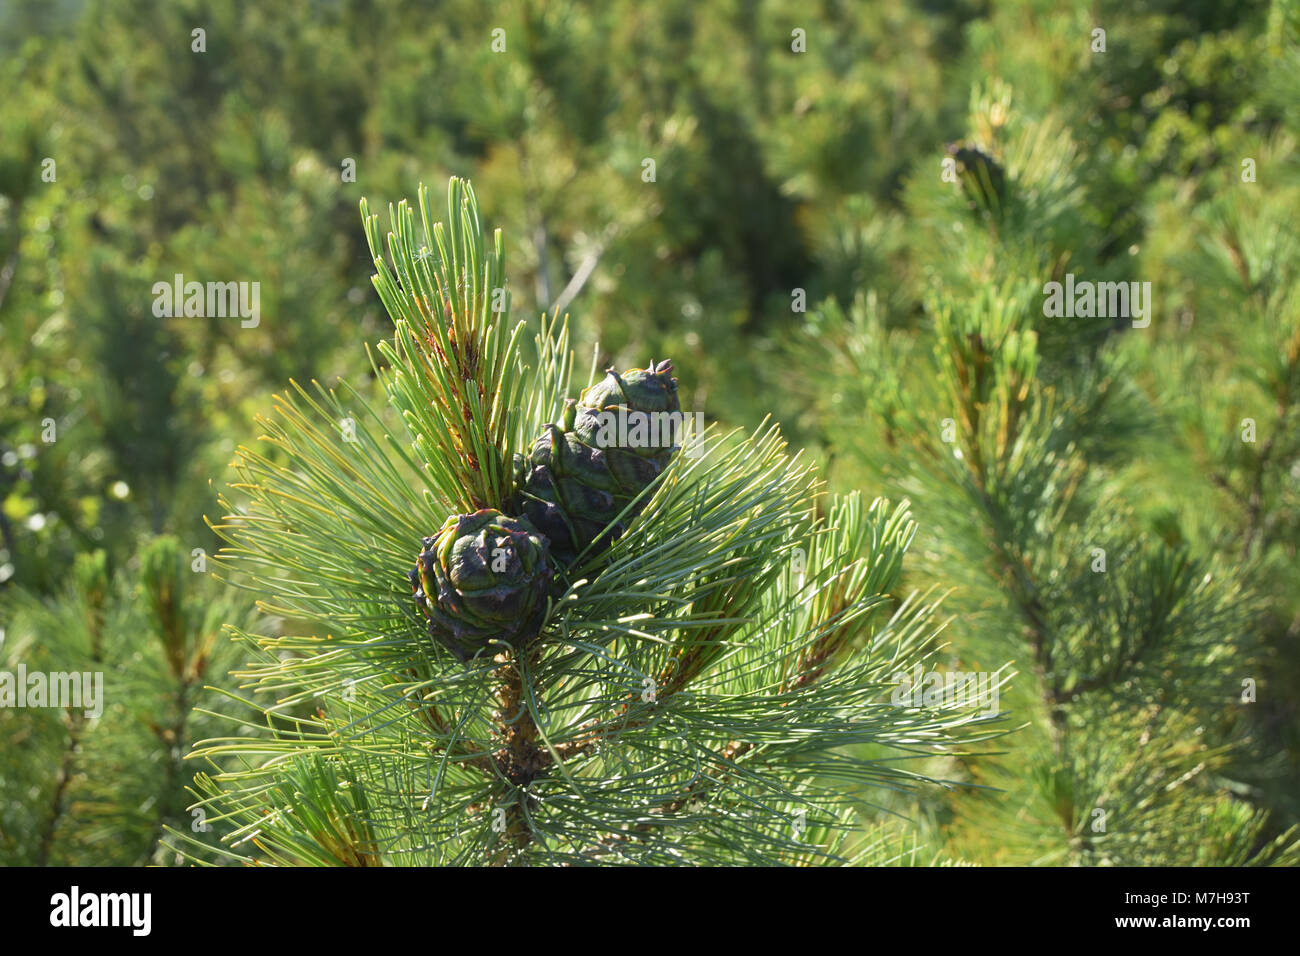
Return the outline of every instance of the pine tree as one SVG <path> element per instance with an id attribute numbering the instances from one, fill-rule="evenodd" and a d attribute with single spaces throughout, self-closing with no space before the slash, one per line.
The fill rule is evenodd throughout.
<path id="1" fill-rule="evenodd" d="M 475 655 L 455 655 L 431 636 L 409 580 L 423 542 L 456 516 L 509 510 L 517 487 L 515 462 L 574 392 L 566 324 L 544 318 L 526 366 L 522 322 L 511 326 L 502 237 L 484 234 L 469 184 L 451 180 L 446 222 L 432 223 L 427 190 L 393 210 L 386 242 L 363 201 L 363 217 L 377 272 L 373 282 L 396 327 L 373 359 L 387 402 L 375 406 L 355 387 L 292 386 L 263 423 L 266 452 L 241 447 L 221 522 L 223 575 L 257 594 L 264 616 L 258 630 L 232 629 L 252 660 L 240 673 L 252 693 L 231 701 L 232 734 L 202 743 L 195 755 L 215 765 L 198 779 L 199 807 L 221 825 L 231 859 L 279 864 L 797 863 L 917 861 L 921 849 L 870 812 L 884 794 L 928 780 L 910 764 L 933 753 L 963 752 L 1001 729 L 967 701 L 924 707 L 892 700 L 897 671 L 927 666 L 938 651 L 936 601 L 930 594 L 891 598 L 916 526 L 905 506 L 825 493 L 813 469 L 767 424 L 751 433 L 683 432 L 680 449 L 644 492 L 639 513 L 625 508 L 626 533 L 557 568 L 540 632 L 532 641 L 487 639 Z M 236 732 L 256 720 L 266 726 L 263 738 Z"/>
<path id="2" fill-rule="evenodd" d="M 1157 863 L 1294 861 L 1286 831 L 1300 821 L 1300 615 L 1296 317 L 1300 12 L 1295 0 L 954 4 L 886 0 L 806 9 L 744 0 L 478 4 L 372 0 L 315 5 L 309 31 L 292 5 L 41 0 L 0 8 L 0 415 L 0 672 L 105 670 L 106 713 L 0 707 L 0 861 L 170 864 L 177 844 L 204 861 L 495 862 L 565 859 L 814 860 L 810 845 L 854 861 Z M 710 437 L 705 458 L 669 454 L 645 496 L 646 463 L 593 464 L 582 386 L 671 357 L 681 405 L 732 426 L 780 417 L 785 441 L 826 458 L 826 491 L 768 428 Z M 354 222 L 357 198 L 399 196 L 420 170 L 469 170 L 509 241 L 510 283 L 492 241 L 454 212 L 445 232 L 483 238 L 476 313 L 459 306 L 431 323 L 442 261 L 429 215 L 390 244 Z M 887 735 L 907 709 L 878 710 L 919 662 L 925 674 L 1002 673 L 1003 737 L 995 760 L 963 756 L 988 729 L 957 722 L 929 750 Z M 202 518 L 231 451 L 284 382 L 342 377 L 352 386 L 291 388 L 229 495 L 230 579 L 266 602 L 255 627 L 185 563 L 217 540 Z M 547 554 L 476 589 L 473 569 L 450 592 L 477 603 L 468 627 L 435 614 L 445 528 L 542 535 Z M 149 288 L 179 272 L 194 280 L 261 280 L 262 321 L 250 328 L 228 315 L 154 316 Z M 1153 321 L 1043 314 L 1043 284 L 1152 280 Z M 572 307 L 576 320 L 517 332 L 491 295 L 500 286 L 526 315 Z M 906 573 L 883 572 L 842 608 L 837 583 L 895 560 L 916 521 Z M 355 344 L 388 335 L 387 308 L 430 341 L 398 335 L 371 357 Z M 826 675 L 812 647 L 845 616 Z M 381 258 L 379 297 L 362 290 L 366 258 Z M 490 363 L 460 377 L 491 326 Z M 663 689 L 689 655 L 699 670 L 670 694 Z M 826 679 L 826 704 L 785 699 Z M 187 809 L 186 785 L 200 768 L 204 806 Z M 871 777 L 860 763 L 887 760 L 910 773 Z M 915 648 L 873 671 L 897 634 Z M 184 614 L 160 613 L 159 588 L 179 596 Z M 878 824 L 880 809 L 914 818 L 918 828 Z M 568 358 L 600 342 L 590 375 Z M 513 644 L 480 646 L 489 621 Z M 792 334 L 802 361 L 773 360 Z"/>
<path id="3" fill-rule="evenodd" d="M 1072 301 L 1069 315 L 1049 306 L 1050 282 L 1129 282 L 1142 274 L 1130 262 L 1108 256 L 1086 213 L 1093 203 L 1080 172 L 1089 162 L 1052 112 L 1034 117 L 1016 106 L 1008 86 L 995 82 L 973 92 L 967 140 L 949 151 L 957 176 L 943 176 L 943 163 L 922 164 L 908 182 L 904 201 L 914 229 L 908 249 L 926 322 L 905 323 L 887 293 L 865 292 L 846 309 L 830 300 L 810 317 L 800 374 L 821 376 L 813 400 L 840 481 L 874 481 L 912 500 L 922 529 L 918 581 L 953 584 L 952 606 L 962 611 L 952 633 L 957 666 L 977 669 L 1017 667 L 1002 702 L 1029 725 L 1010 739 L 1007 757 L 970 766 L 970 779 L 997 789 L 955 793 L 946 809 L 924 812 L 946 836 L 945 851 L 974 862 L 1051 865 L 1223 865 L 1293 863 L 1300 859 L 1296 832 L 1278 827 L 1246 782 L 1268 749 L 1249 733 L 1252 674 L 1277 694 L 1258 633 L 1279 568 L 1246 560 L 1264 522 L 1247 514 L 1227 539 L 1241 541 L 1242 553 L 1223 548 L 1222 525 L 1233 522 L 1221 504 L 1197 503 L 1176 488 L 1162 511 L 1145 502 L 1202 474 L 1172 438 L 1175 420 L 1192 412 L 1172 397 L 1203 354 L 1173 315 L 1146 326 L 1155 302 L 1119 315 Z M 1194 271 L 1197 299 L 1222 309 L 1218 290 L 1238 285 L 1227 265 L 1236 260 L 1254 321 L 1230 350 L 1262 370 L 1277 402 L 1265 448 L 1232 452 L 1229 476 L 1264 495 L 1271 450 L 1293 457 L 1284 421 L 1295 369 L 1293 297 L 1280 273 L 1283 230 L 1262 229 L 1244 263 L 1218 245 L 1219 275 L 1202 263 Z M 1212 433 L 1229 419 L 1211 406 L 1200 426 Z M 1252 194 L 1224 192 L 1228 206 L 1258 203 Z M 1236 436 L 1223 431 L 1209 440 L 1226 451 Z M 1222 391 L 1224 384 L 1201 372 L 1206 392 Z"/>
<path id="4" fill-rule="evenodd" d="M 0 858 L 6 865 L 138 865 L 174 863 L 178 860 L 164 827 L 184 830 L 190 855 L 215 860 L 207 846 L 219 833 L 202 815 L 187 809 L 194 768 L 184 760 L 194 742 L 219 730 L 207 711 L 230 687 L 226 676 L 236 660 L 221 630 L 246 618 L 248 609 L 232 593 L 218 593 L 205 578 L 201 555 L 186 553 L 175 538 L 164 535 L 142 546 L 139 571 L 111 574 L 104 550 L 79 555 L 58 594 L 43 600 L 23 591 L 8 595 L 0 627 L 0 668 L 3 692 L 15 693 L 18 680 L 39 674 L 46 691 L 39 704 L 29 695 L 19 707 L 15 696 L 0 707 L 0 734 L 14 749 L 0 770 Z M 53 686 L 67 687 L 67 676 L 81 685 L 71 704 L 54 707 Z"/>

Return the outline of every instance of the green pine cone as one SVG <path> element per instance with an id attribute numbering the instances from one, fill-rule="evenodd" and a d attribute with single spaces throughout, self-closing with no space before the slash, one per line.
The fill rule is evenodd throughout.
<path id="1" fill-rule="evenodd" d="M 639 492 L 653 477 L 646 479 L 647 472 L 640 464 L 647 461 L 655 464 L 655 475 L 667 465 L 677 447 L 676 442 L 681 426 L 680 406 L 671 362 L 651 363 L 649 369 L 631 369 L 621 374 L 610 368 L 604 379 L 585 390 L 579 398 L 575 427 L 585 443 L 602 450 L 609 456 L 611 469 L 620 483 Z"/>
<path id="2" fill-rule="evenodd" d="M 655 364 L 652 360 L 648 369 L 630 369 L 621 374 L 612 368 L 608 369 L 605 378 L 583 391 L 578 402 L 580 406 L 599 411 L 613 409 L 623 406 L 644 413 L 675 412 L 680 410 L 677 392 L 678 382 L 671 374 L 672 366 L 670 360 Z"/>
<path id="3" fill-rule="evenodd" d="M 646 370 L 608 371 L 605 379 L 585 390 L 577 402 L 567 401 L 562 423 L 546 425 L 526 460 L 517 463 L 519 491 L 515 508 L 551 539 L 552 555 L 566 566 L 590 546 L 601 551 L 625 532 L 625 523 L 645 502 L 639 502 L 619 521 L 614 520 L 655 480 L 671 460 L 680 423 L 680 408 L 670 362 L 661 362 Z"/>
<path id="4" fill-rule="evenodd" d="M 599 539 L 602 549 L 625 531 L 622 522 L 612 524 L 631 498 L 623 493 L 610 470 L 608 461 L 602 452 L 584 443 L 575 432 L 553 424 L 547 424 L 526 459 L 520 462 L 519 490 L 515 502 L 516 509 L 550 539 L 552 556 L 564 566 L 572 564 L 577 555 Z M 570 403 L 566 418 L 572 423 L 574 406 Z"/>
<path id="5" fill-rule="evenodd" d="M 526 521 L 508 517 L 493 509 L 482 509 L 473 514 L 451 515 L 436 536 L 423 538 L 423 549 L 410 578 L 417 602 L 426 617 L 431 637 L 451 650 L 460 661 L 467 661 L 494 638 L 520 649 L 538 634 L 547 609 L 547 597 L 553 572 L 549 563 L 549 542 Z"/>
<path id="6" fill-rule="evenodd" d="M 972 202 L 986 207 L 999 208 L 1006 202 L 1006 176 L 1002 166 L 984 151 L 964 143 L 950 145 L 948 152 L 960 167 L 962 187 Z"/>

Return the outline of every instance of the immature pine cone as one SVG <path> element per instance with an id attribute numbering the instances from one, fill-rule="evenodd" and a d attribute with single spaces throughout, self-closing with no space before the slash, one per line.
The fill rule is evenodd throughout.
<path id="1" fill-rule="evenodd" d="M 520 649 L 537 635 L 547 609 L 547 597 L 553 572 L 549 563 L 549 542 L 526 521 L 508 517 L 493 509 L 482 509 L 473 514 L 451 515 L 436 536 L 423 538 L 423 549 L 410 578 L 416 599 L 427 620 L 430 635 L 464 662 L 495 639 Z"/>
<path id="2" fill-rule="evenodd" d="M 519 491 L 513 505 L 551 540 L 553 556 L 567 566 L 580 554 L 594 543 L 596 552 L 602 550 L 624 533 L 627 523 L 645 503 L 643 499 L 616 521 L 667 466 L 677 448 L 675 442 L 681 422 L 676 379 L 671 376 L 672 366 L 667 360 L 644 369 L 631 369 L 621 374 L 610 368 L 605 378 L 584 391 L 577 402 L 568 401 L 560 424 L 547 424 L 527 457 L 516 461 Z"/>

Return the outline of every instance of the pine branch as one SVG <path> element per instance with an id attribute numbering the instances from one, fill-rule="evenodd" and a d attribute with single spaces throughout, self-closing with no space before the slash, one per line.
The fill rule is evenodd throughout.
<path id="1" fill-rule="evenodd" d="M 895 671 L 934 652 L 933 604 L 908 601 L 883 625 L 873 619 L 896 583 L 915 528 L 906 508 L 848 498 L 819 508 L 824 491 L 814 471 L 767 422 L 753 433 L 707 434 L 700 457 L 676 454 L 612 521 L 627 524 L 621 536 L 596 538 L 570 568 L 560 568 L 535 636 L 519 647 L 500 640 L 454 658 L 431 634 L 409 582 L 413 563 L 446 561 L 464 526 L 535 539 L 500 510 L 513 497 L 513 457 L 566 408 L 573 362 L 564 324 L 543 319 L 528 368 L 520 349 L 522 323 L 507 334 L 505 313 L 488 309 L 489 291 L 504 287 L 503 259 L 485 256 L 472 193 L 453 182 L 448 211 L 460 226 L 430 225 L 423 189 L 424 244 L 416 244 L 413 211 L 393 209 L 387 260 L 376 254 L 377 288 L 398 332 L 378 349 L 388 366 L 377 370 L 395 417 L 373 408 L 353 389 L 293 388 L 262 423 L 271 454 L 240 448 L 226 517 L 212 526 L 226 543 L 217 560 L 225 579 L 257 592 L 264 612 L 304 622 L 314 634 L 246 634 L 255 658 L 240 674 L 252 696 L 230 702 L 262 716 L 272 738 L 220 737 L 199 742 L 195 756 L 218 767 L 200 780 L 198 806 L 236 826 L 228 841 L 234 858 L 275 862 L 372 860 L 445 864 L 582 863 L 598 858 L 646 863 L 835 860 L 843 835 L 811 848 L 790 831 L 791 812 L 838 833 L 857 785 L 901 788 L 926 780 L 901 762 L 993 736 L 992 721 L 969 708 L 901 709 L 888 702 Z M 334 802 L 328 818 L 355 826 L 310 824 L 284 779 L 342 766 L 366 808 Z M 415 577 L 423 594 L 442 587 L 424 563 Z M 865 761 L 848 755 L 868 743 L 894 757 Z M 313 718 L 288 718 L 310 701 L 321 701 Z M 365 216 L 371 249 L 380 248 L 374 216 Z M 643 373 L 662 388 L 667 366 Z M 494 511 L 456 515 L 486 503 Z"/>

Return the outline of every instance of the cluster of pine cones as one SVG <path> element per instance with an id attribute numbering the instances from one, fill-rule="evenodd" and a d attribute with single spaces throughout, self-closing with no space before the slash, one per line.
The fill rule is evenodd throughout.
<path id="1" fill-rule="evenodd" d="M 417 564 L 409 575 L 416 601 L 427 621 L 430 636 L 465 662 L 496 639 L 519 649 L 539 634 L 559 571 L 600 553 L 621 536 L 645 502 L 640 494 L 665 470 L 676 450 L 676 430 L 680 422 L 680 406 L 671 363 L 665 360 L 646 369 L 608 370 L 604 379 L 584 391 L 576 402 L 567 400 L 560 424 L 546 423 L 527 456 L 516 456 L 516 493 L 510 504 L 513 517 L 491 508 L 449 517 L 436 535 L 424 538 Z"/>

